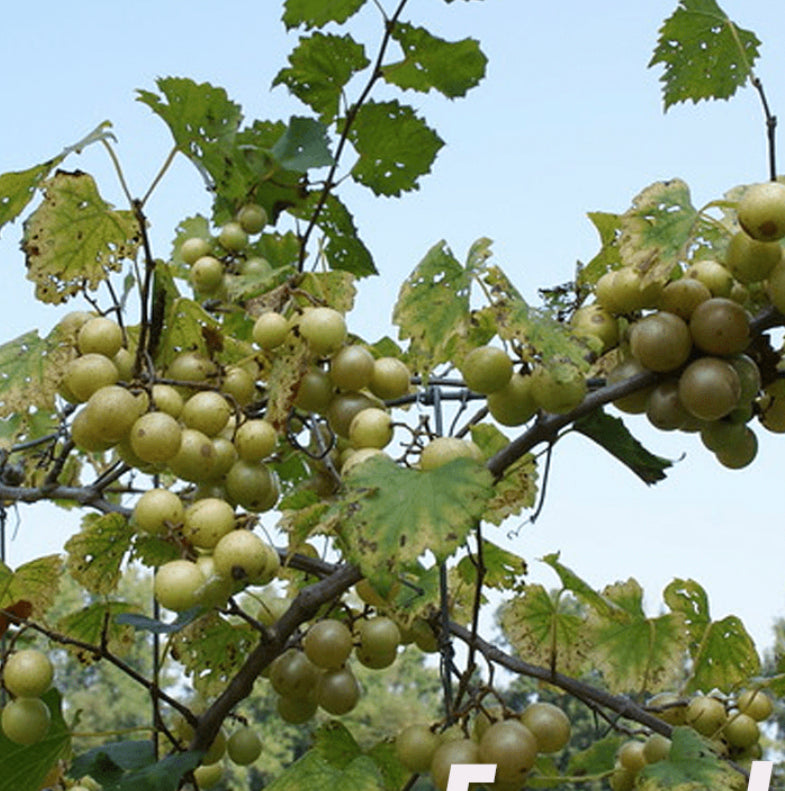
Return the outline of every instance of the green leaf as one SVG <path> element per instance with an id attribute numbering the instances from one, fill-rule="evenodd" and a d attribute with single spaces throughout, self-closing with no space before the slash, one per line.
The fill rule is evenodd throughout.
<path id="1" fill-rule="evenodd" d="M 288 29 L 302 25 L 308 29 L 316 27 L 322 27 L 330 22 L 343 23 L 363 6 L 366 0 L 285 0 L 284 7 L 283 21 Z"/>
<path id="2" fill-rule="evenodd" d="M 600 235 L 601 249 L 580 271 L 577 278 L 580 285 L 593 286 L 604 273 L 621 267 L 621 258 L 618 246 L 618 242 L 621 231 L 621 219 L 622 215 L 605 212 L 589 212 L 587 215 Z"/>
<path id="3" fill-rule="evenodd" d="M 661 78 L 665 111 L 674 104 L 690 100 L 694 103 L 704 99 L 727 99 L 751 77 L 760 42 L 753 32 L 737 27 L 713 0 L 681 0 L 678 8 L 664 23 L 659 32 L 659 38 L 649 67 L 662 63 L 665 70 Z"/>
<path id="4" fill-rule="evenodd" d="M 440 137 L 419 117 L 411 107 L 393 100 L 386 102 L 368 102 L 360 107 L 348 132 L 348 138 L 360 157 L 352 169 L 353 180 L 371 189 L 376 195 L 399 196 L 402 192 L 418 189 L 418 179 L 429 172 L 438 152 L 444 144 Z"/>
<path id="5" fill-rule="evenodd" d="M 388 759 L 384 759 L 380 767 L 378 755 L 373 752 L 369 755 L 363 753 L 347 729 L 337 721 L 330 721 L 316 731 L 314 747 L 267 786 L 265 791 L 302 791 L 306 789 L 334 788 L 346 791 L 397 791 L 397 787 L 388 784 L 389 772 L 382 769 L 388 766 Z"/>
<path id="6" fill-rule="evenodd" d="M 56 406 L 54 398 L 67 365 L 76 355 L 75 347 L 64 344 L 60 331 L 55 327 L 46 338 L 40 338 L 35 329 L 0 346 L 0 417 L 12 415 L 27 415 L 32 407 L 50 411 Z"/>
<path id="7" fill-rule="evenodd" d="M 286 130 L 271 149 L 271 154 L 282 167 L 295 172 L 304 173 L 311 168 L 317 168 L 331 165 L 334 161 L 330 152 L 326 129 L 322 123 L 310 118 L 292 116 Z"/>
<path id="8" fill-rule="evenodd" d="M 149 740 L 134 740 L 107 744 L 90 750 L 75 759 L 70 769 L 70 776 L 77 778 L 88 775 L 101 784 L 103 791 L 175 791 L 180 785 L 180 781 L 184 774 L 197 766 L 201 758 L 201 753 L 187 752 L 170 755 L 160 761 L 156 761 L 152 745 Z"/>
<path id="9" fill-rule="evenodd" d="M 485 571 L 483 578 L 483 586 L 508 591 L 518 591 L 523 589 L 524 583 L 524 577 L 527 572 L 527 565 L 525 560 L 516 554 L 502 548 L 487 540 L 483 540 L 482 544 L 483 550 L 482 560 Z M 466 556 L 458 563 L 457 567 L 459 574 L 464 581 L 475 584 L 477 576 L 476 557 Z"/>
<path id="10" fill-rule="evenodd" d="M 746 787 L 745 779 L 726 762 L 713 753 L 704 740 L 690 728 L 685 726 L 673 728 L 671 749 L 667 758 L 644 767 L 640 772 L 636 787 L 642 791 L 694 791 L 701 789 L 711 789 L 711 791 L 740 791 Z"/>
<path id="11" fill-rule="evenodd" d="M 401 468 L 388 458 L 373 457 L 354 469 L 346 481 L 345 499 L 335 507 L 343 514 L 338 531 L 351 561 L 358 563 L 366 577 L 395 575 L 399 566 L 413 565 L 426 550 L 431 551 L 438 561 L 446 559 L 462 544 L 471 528 L 476 524 L 492 491 L 490 475 L 484 467 L 471 459 L 459 459 L 429 471 Z"/>
<path id="12" fill-rule="evenodd" d="M 412 369 L 425 374 L 441 363 L 450 360 L 455 337 L 468 324 L 470 317 L 470 276 L 455 258 L 445 242 L 441 241 L 433 246 L 402 285 L 393 312 L 393 323 L 399 327 L 400 340 L 411 339 L 408 356 Z"/>
<path id="13" fill-rule="evenodd" d="M 116 512 L 102 515 L 88 514 L 83 518 L 81 531 L 73 535 L 65 544 L 65 548 L 68 553 L 67 566 L 69 573 L 84 587 L 93 593 L 100 594 L 110 593 L 116 588 L 121 576 L 121 566 L 123 558 L 129 549 L 134 532 L 125 517 Z"/>
<path id="14" fill-rule="evenodd" d="M 316 112 L 323 123 L 328 124 L 339 114 L 339 104 L 343 89 L 353 75 L 369 65 L 363 45 L 355 41 L 350 35 L 340 36 L 330 34 L 316 33 L 309 37 L 302 37 L 288 58 L 291 67 L 282 69 L 272 82 L 273 86 L 283 84 L 296 96 Z"/>
<path id="15" fill-rule="evenodd" d="M 247 623 L 232 624 L 215 612 L 211 612 L 177 632 L 172 642 L 172 656 L 183 665 L 197 691 L 206 697 L 213 697 L 222 692 L 258 641 L 260 635 Z"/>
<path id="16" fill-rule="evenodd" d="M 643 285 L 653 282 L 667 283 L 674 269 L 683 261 L 698 257 L 703 257 L 725 247 L 729 233 L 702 216 L 692 205 L 688 185 L 680 179 L 672 179 L 665 182 L 657 182 L 647 187 L 633 199 L 632 206 L 621 217 L 620 225 L 619 252 L 624 265 L 633 267 L 643 278 Z"/>
<path id="17" fill-rule="evenodd" d="M 626 737 L 615 733 L 611 733 L 606 736 L 594 742 L 586 749 L 571 755 L 565 773 L 571 776 L 582 775 L 596 775 L 609 770 L 613 767 L 619 747 Z"/>
<path id="18" fill-rule="evenodd" d="M 743 684 L 760 672 L 761 666 L 759 657 L 752 640 L 738 617 L 731 615 L 719 621 L 711 621 L 708 598 L 703 588 L 693 580 L 674 579 L 666 588 L 663 594 L 666 604 L 683 618 L 690 637 L 689 651 L 691 660 L 690 677 L 685 687 L 687 691 L 719 689 L 727 692 Z"/>
<path id="19" fill-rule="evenodd" d="M 0 562 L 0 608 L 9 607 L 20 601 L 27 601 L 31 606 L 31 616 L 39 617 L 46 613 L 54 603 L 58 593 L 63 566 L 60 555 L 49 555 L 28 562 L 20 566 L 14 572 Z"/>
<path id="20" fill-rule="evenodd" d="M 487 59 L 476 40 L 469 38 L 454 42 L 449 42 L 433 35 L 425 29 L 403 22 L 396 22 L 391 35 L 400 45 L 404 55 L 404 60 L 384 66 L 381 71 L 386 81 L 403 89 L 411 89 L 422 92 L 428 92 L 433 88 L 449 98 L 462 97 L 485 77 Z"/>
<path id="21" fill-rule="evenodd" d="M 71 172 L 59 171 L 43 184 L 44 200 L 26 221 L 22 248 L 26 257 L 27 277 L 36 284 L 36 297 L 43 302 L 59 304 L 85 288 L 93 290 L 113 271 L 120 271 L 123 260 L 135 258 L 139 244 L 139 231 L 136 219 L 131 211 L 116 211 L 99 196 L 93 177 L 80 171 Z"/>
<path id="22" fill-rule="evenodd" d="M 571 591 L 584 604 L 605 616 L 610 617 L 615 613 L 617 608 L 615 604 L 598 593 L 587 583 L 575 574 L 572 570 L 560 563 L 559 558 L 559 553 L 553 553 L 542 557 L 543 561 L 556 571 L 565 589 Z"/>
<path id="23" fill-rule="evenodd" d="M 586 664 L 590 646 L 585 624 L 585 614 L 577 612 L 575 606 L 570 607 L 568 598 L 549 594 L 543 586 L 530 583 L 522 593 L 518 593 L 502 610 L 500 622 L 506 636 L 518 655 L 525 657 L 527 661 L 570 675 L 578 675 Z"/>
<path id="24" fill-rule="evenodd" d="M 573 425 L 575 430 L 591 439 L 626 466 L 645 483 L 650 485 L 666 478 L 665 470 L 672 466 L 673 462 L 650 453 L 627 429 L 622 419 L 609 416 L 601 408 L 578 420 Z"/>
<path id="25" fill-rule="evenodd" d="M 618 607 L 611 618 L 592 611 L 588 615 L 589 638 L 591 647 L 590 660 L 602 673 L 611 692 L 649 691 L 662 690 L 677 682 L 683 674 L 684 659 L 688 638 L 683 619 L 679 613 L 670 613 L 654 618 L 646 618 L 642 604 L 643 591 L 635 580 L 631 579 L 604 588 L 603 596 Z"/>
<path id="26" fill-rule="evenodd" d="M 15 220 L 28 204 L 32 198 L 36 190 L 40 188 L 52 169 L 60 164 L 67 155 L 73 152 L 79 153 L 89 144 L 103 140 L 114 139 L 113 135 L 108 131 L 111 127 L 110 122 L 104 121 L 83 139 L 74 144 L 67 147 L 57 156 L 45 162 L 22 171 L 10 172 L 0 176 L 0 229 L 8 222 Z"/>
<path id="27" fill-rule="evenodd" d="M 329 194 L 317 218 L 317 223 L 326 236 L 327 242 L 322 251 L 332 269 L 347 271 L 359 278 L 378 273 L 369 250 L 358 236 L 352 215 L 336 195 Z"/>
<path id="28" fill-rule="evenodd" d="M 121 622 L 121 618 L 125 615 L 138 611 L 138 605 L 117 601 L 106 602 L 96 602 L 61 618 L 57 625 L 58 631 L 69 637 L 91 645 L 98 646 L 105 642 L 109 650 L 117 656 L 127 655 L 134 646 L 134 630 Z M 100 659 L 94 653 L 76 646 L 65 646 L 83 664 L 89 664 Z"/>
<path id="29" fill-rule="evenodd" d="M 23 791 L 39 789 L 48 773 L 60 759 L 66 758 L 70 751 L 70 731 L 63 718 L 61 710 L 62 700 L 60 693 L 55 689 L 49 689 L 42 697 L 52 715 L 49 730 L 42 740 L 30 746 L 21 746 L 9 741 L 0 729 L 0 791 Z"/>

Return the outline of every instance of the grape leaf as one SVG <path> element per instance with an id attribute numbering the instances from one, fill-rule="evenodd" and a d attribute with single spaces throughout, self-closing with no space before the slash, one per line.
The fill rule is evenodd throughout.
<path id="1" fill-rule="evenodd" d="M 364 754 L 346 728 L 337 721 L 330 721 L 316 731 L 314 747 L 265 787 L 267 791 L 300 791 L 304 789 L 333 788 L 343 791 L 397 791 L 398 786 L 388 784 L 387 778 L 397 780 L 397 774 L 391 775 L 380 766 L 378 753 Z M 389 760 L 383 758 L 383 766 L 387 767 Z"/>
<path id="2" fill-rule="evenodd" d="M 52 411 L 55 406 L 54 398 L 67 365 L 76 355 L 75 347 L 64 344 L 61 332 L 55 327 L 46 338 L 40 338 L 35 329 L 13 340 L 0 345 L 0 417 L 23 414 L 28 415 L 31 408 Z"/>
<path id="3" fill-rule="evenodd" d="M 76 143 L 66 147 L 60 154 L 45 162 L 22 171 L 10 172 L 0 175 L 0 229 L 7 223 L 15 220 L 28 204 L 37 190 L 41 187 L 53 168 L 59 165 L 67 155 L 73 152 L 80 153 L 87 145 L 102 140 L 115 139 L 109 130 L 111 126 L 110 122 L 104 121 L 84 138 Z"/>
<path id="4" fill-rule="evenodd" d="M 325 126 L 318 121 L 310 118 L 292 116 L 286 130 L 271 149 L 271 154 L 285 169 L 304 174 L 308 169 L 327 166 L 333 164 L 333 158 L 330 152 Z"/>
<path id="5" fill-rule="evenodd" d="M 325 234 L 327 242 L 322 251 L 328 262 L 331 269 L 348 271 L 358 278 L 378 274 L 371 253 L 358 236 L 353 217 L 344 204 L 336 195 L 329 194 L 317 218 L 318 225 Z M 307 215 L 315 207 L 316 193 L 305 208 Z"/>
<path id="6" fill-rule="evenodd" d="M 61 418 L 57 413 L 40 407 L 31 406 L 23 411 L 17 411 L 5 418 L 0 418 L 0 449 L 8 449 L 15 444 L 24 441 L 29 441 L 56 434 L 60 426 Z M 2 392 L 3 377 L 0 373 L 0 394 Z M 2 412 L 2 400 L 4 396 L 0 395 L 0 412 Z M 2 355 L 2 347 L 0 347 L 0 355 Z"/>
<path id="7" fill-rule="evenodd" d="M 478 41 L 468 38 L 452 43 L 433 35 L 425 29 L 403 22 L 396 22 L 391 35 L 400 45 L 404 55 L 404 60 L 382 67 L 382 73 L 386 81 L 401 88 L 425 92 L 435 89 L 448 98 L 462 97 L 485 77 L 487 58 L 482 52 Z"/>
<path id="8" fill-rule="evenodd" d="M 441 241 L 433 246 L 402 285 L 393 312 L 393 323 L 399 327 L 399 339 L 411 339 L 408 355 L 412 368 L 424 374 L 439 364 L 450 359 L 450 341 L 468 321 L 470 313 L 469 299 L 471 282 L 468 274 L 455 258 L 445 242 Z"/>
<path id="9" fill-rule="evenodd" d="M 285 0 L 282 20 L 288 29 L 302 25 L 308 29 L 316 27 L 322 27 L 330 22 L 343 23 L 363 6 L 366 0 Z"/>
<path id="10" fill-rule="evenodd" d="M 607 771 L 613 767 L 619 747 L 626 738 L 622 735 L 613 732 L 594 742 L 586 749 L 570 755 L 569 762 L 566 769 L 566 774 L 573 776 L 580 775 L 595 775 Z"/>
<path id="11" fill-rule="evenodd" d="M 712 791 L 742 791 L 746 786 L 745 778 L 725 761 L 712 752 L 705 741 L 691 728 L 683 726 L 674 728 L 671 739 L 671 747 L 667 758 L 646 766 L 641 770 L 635 788 L 644 791 L 692 791 L 698 789 L 712 789 Z"/>
<path id="12" fill-rule="evenodd" d="M 574 593 L 579 600 L 602 615 L 611 618 L 617 610 L 617 605 L 597 592 L 569 568 L 559 562 L 560 553 L 553 553 L 543 557 L 542 560 L 547 564 L 558 574 L 564 588 Z"/>
<path id="13" fill-rule="evenodd" d="M 288 56 L 290 67 L 281 69 L 271 85 L 285 85 L 289 91 L 314 110 L 325 125 L 332 122 L 339 113 L 339 103 L 343 89 L 355 73 L 369 66 L 363 45 L 355 41 L 350 35 L 340 36 L 318 32 L 309 37 L 302 37 L 298 45 Z"/>
<path id="14" fill-rule="evenodd" d="M 330 272 L 306 272 L 299 279 L 299 289 L 308 293 L 330 307 L 343 313 L 351 312 L 357 292 L 355 285 L 355 279 L 351 273 L 339 270 Z M 311 302 L 306 300 L 302 304 L 310 306 Z"/>
<path id="15" fill-rule="evenodd" d="M 135 258 L 139 244 L 139 227 L 132 211 L 116 211 L 99 196 L 93 177 L 80 171 L 69 172 L 59 170 L 42 185 L 44 200 L 26 221 L 22 247 L 26 257 L 27 277 L 36 284 L 36 297 L 43 302 L 58 304 L 85 288 L 93 290 L 108 277 L 109 272 L 120 270 L 123 260 Z"/>
<path id="16" fill-rule="evenodd" d="M 181 558 L 181 549 L 174 543 L 158 536 L 137 533 L 133 540 L 131 559 L 139 559 L 143 565 L 150 567 L 158 567 L 169 561 Z"/>
<path id="17" fill-rule="evenodd" d="M 351 172 L 354 180 L 371 189 L 376 195 L 399 196 L 402 192 L 419 189 L 418 179 L 429 172 L 438 152 L 444 144 L 440 137 L 409 107 L 394 100 L 386 102 L 370 101 L 361 106 L 348 130 L 348 138 L 359 156 Z"/>
<path id="18" fill-rule="evenodd" d="M 526 657 L 527 661 L 557 670 L 568 675 L 578 675 L 586 663 L 590 648 L 585 626 L 585 614 L 577 612 L 574 606 L 570 607 L 568 598 L 549 594 L 542 585 L 527 585 L 523 592 L 518 594 L 502 609 L 500 622 L 506 636 L 518 655 Z"/>
<path id="19" fill-rule="evenodd" d="M 512 552 L 506 550 L 487 540 L 483 540 L 482 544 L 483 550 L 482 560 L 484 569 L 483 585 L 501 590 L 514 591 L 522 591 L 524 584 L 524 577 L 527 572 L 527 565 L 525 560 Z M 466 555 L 457 565 L 459 575 L 464 581 L 476 584 L 477 572 L 476 557 Z"/>
<path id="20" fill-rule="evenodd" d="M 683 260 L 696 257 L 704 257 L 711 251 L 724 248 L 727 241 L 727 233 L 708 220 L 702 217 L 692 205 L 688 185 L 679 178 L 663 182 L 656 182 L 646 188 L 633 199 L 632 206 L 620 217 L 621 235 L 619 239 L 619 252 L 624 265 L 633 267 L 643 278 L 643 283 L 657 282 L 664 283 L 668 281 L 674 268 Z"/>
<path id="21" fill-rule="evenodd" d="M 619 268 L 621 264 L 621 258 L 618 245 L 621 229 L 621 219 L 622 215 L 605 212 L 589 212 L 587 215 L 599 233 L 601 245 L 600 251 L 580 271 L 577 279 L 579 285 L 593 286 L 600 277 L 608 271 Z"/>
<path id="22" fill-rule="evenodd" d="M 665 601 L 672 611 L 682 616 L 689 634 L 689 651 L 691 660 L 690 677 L 686 687 L 688 691 L 718 689 L 730 691 L 761 671 L 760 660 L 752 640 L 739 619 L 731 615 L 719 621 L 711 621 L 708 598 L 703 587 L 693 580 L 674 579 L 665 589 L 663 595 Z"/>
<path id="23" fill-rule="evenodd" d="M 695 103 L 705 99 L 727 99 L 752 76 L 752 67 L 759 54 L 760 42 L 753 32 L 740 28 L 731 21 L 714 0 L 681 0 L 678 8 L 664 23 L 659 32 L 659 39 L 648 67 L 663 64 L 664 72 L 661 78 L 665 110 L 677 103 L 689 100 Z"/>
<path id="24" fill-rule="evenodd" d="M 490 291 L 492 303 L 489 309 L 495 320 L 499 336 L 505 340 L 515 340 L 524 346 L 523 353 L 538 354 L 545 360 L 552 361 L 557 360 L 568 361 L 584 371 L 588 368 L 585 346 L 561 323 L 556 320 L 546 311 L 529 306 L 504 272 L 497 266 L 487 266 L 483 278 Z"/>
<path id="25" fill-rule="evenodd" d="M 134 645 L 134 633 L 132 627 L 122 624 L 118 618 L 122 614 L 132 613 L 138 611 L 138 605 L 118 601 L 94 602 L 93 603 L 60 619 L 57 626 L 59 632 L 73 639 L 97 646 L 105 644 L 112 653 L 118 656 L 127 655 Z M 73 653 L 82 664 L 90 664 L 101 658 L 92 652 L 77 646 L 65 645 L 66 649 Z"/>
<path id="26" fill-rule="evenodd" d="M 121 577 L 120 567 L 124 556 L 129 549 L 134 532 L 125 517 L 117 513 L 110 513 L 102 515 L 88 514 L 83 518 L 81 531 L 73 535 L 65 544 L 65 548 L 68 553 L 67 568 L 72 577 L 92 593 L 105 594 L 114 591 Z"/>
<path id="27" fill-rule="evenodd" d="M 9 741 L 0 728 L 0 791 L 18 791 L 41 788 L 47 775 L 60 759 L 66 758 L 70 752 L 71 746 L 70 730 L 62 717 L 62 699 L 60 693 L 54 688 L 49 690 L 41 696 L 52 714 L 49 729 L 43 739 L 30 746 L 22 746 Z"/>
<path id="28" fill-rule="evenodd" d="M 630 579 L 623 583 L 616 583 L 604 589 L 602 596 L 618 606 L 612 617 L 603 616 L 593 610 L 589 612 L 587 620 L 590 634 L 590 660 L 601 671 L 610 690 L 614 692 L 657 691 L 668 687 L 679 680 L 683 672 L 683 660 L 688 641 L 684 620 L 680 613 L 673 612 L 654 618 L 647 618 L 643 610 L 642 601 L 643 592 L 636 580 Z"/>
<path id="29" fill-rule="evenodd" d="M 0 608 L 12 608 L 19 600 L 27 603 L 24 617 L 40 617 L 53 605 L 58 594 L 63 564 L 60 555 L 49 555 L 27 562 L 13 571 L 0 562 Z"/>
<path id="30" fill-rule="evenodd" d="M 433 470 L 423 471 L 400 467 L 387 457 L 373 457 L 354 469 L 346 482 L 345 499 L 336 505 L 343 517 L 338 528 L 339 537 L 346 547 L 349 559 L 359 565 L 367 577 L 394 574 L 399 565 L 413 565 L 426 550 L 431 551 L 438 561 L 446 559 L 463 543 L 469 530 L 476 524 L 492 491 L 490 473 L 473 459 L 458 459 Z"/>
<path id="31" fill-rule="evenodd" d="M 666 478 L 665 470 L 672 466 L 673 462 L 650 453 L 629 431 L 621 419 L 609 416 L 601 408 L 574 422 L 573 426 L 575 430 L 591 439 L 616 458 L 649 486 Z"/>
<path id="32" fill-rule="evenodd" d="M 214 697 L 222 692 L 258 641 L 259 634 L 246 623 L 232 624 L 214 612 L 211 612 L 176 633 L 172 642 L 172 656 L 184 666 L 185 672 L 189 675 L 196 690 L 206 697 Z"/>

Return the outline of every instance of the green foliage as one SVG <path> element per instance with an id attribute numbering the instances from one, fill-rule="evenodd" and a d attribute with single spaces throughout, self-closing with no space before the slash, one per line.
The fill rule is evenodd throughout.
<path id="1" fill-rule="evenodd" d="M 131 651 L 134 645 L 133 629 L 118 620 L 124 615 L 138 611 L 138 605 L 120 601 L 108 601 L 106 602 L 95 602 L 60 619 L 57 626 L 59 632 L 71 639 L 95 646 L 104 643 L 111 652 L 117 656 L 125 656 Z M 68 648 L 81 663 L 88 664 L 98 659 L 97 655 L 90 651 L 77 645 L 69 645 Z"/>
<path id="2" fill-rule="evenodd" d="M 82 521 L 82 529 L 65 543 L 65 548 L 68 553 L 67 567 L 70 574 L 89 591 L 98 594 L 110 593 L 116 588 L 122 573 L 122 561 L 129 549 L 133 531 L 125 517 L 117 513 L 110 513 L 105 515 L 86 514 Z"/>
<path id="3" fill-rule="evenodd" d="M 282 167 L 295 172 L 304 173 L 311 168 L 317 168 L 331 165 L 334 161 L 330 152 L 325 128 L 320 122 L 307 118 L 292 116 L 286 130 L 271 149 L 270 153 L 279 163 Z"/>
<path id="4" fill-rule="evenodd" d="M 657 46 L 649 66 L 663 64 L 665 70 L 662 77 L 664 106 L 666 110 L 674 104 L 690 100 L 696 103 L 703 99 L 728 99 L 750 78 L 760 42 L 752 32 L 741 28 L 731 21 L 714 0 L 680 0 L 679 6 L 662 26 Z"/>
<path id="5" fill-rule="evenodd" d="M 51 712 L 51 723 L 48 731 L 42 740 L 31 746 L 21 746 L 8 740 L 0 728 L 0 766 L 3 770 L 0 774 L 0 791 L 19 791 L 23 789 L 38 789 L 51 769 L 55 766 L 58 760 L 66 758 L 70 750 L 70 731 L 63 718 L 61 710 L 62 698 L 57 690 L 51 689 L 41 697 Z"/>
<path id="6" fill-rule="evenodd" d="M 9 608 L 20 602 L 26 602 L 32 616 L 39 617 L 47 612 L 57 597 L 62 570 L 62 559 L 57 555 L 49 555 L 27 562 L 13 571 L 0 561 L 0 609 Z"/>
<path id="7" fill-rule="evenodd" d="M 133 212 L 115 210 L 99 196 L 93 177 L 80 171 L 72 172 L 58 171 L 55 175 L 41 184 L 44 195 L 43 201 L 26 222 L 23 243 L 29 277 L 36 285 L 36 296 L 41 301 L 55 304 L 63 302 L 84 288 L 94 290 L 114 271 L 119 271 L 124 260 L 135 258 L 139 244 L 139 227 Z"/>
<path id="8" fill-rule="evenodd" d="M 367 0 L 285 0 L 284 7 L 283 21 L 287 28 L 302 26 L 308 28 L 321 27 L 330 22 L 344 22 L 364 5 Z"/>
<path id="9" fill-rule="evenodd" d="M 665 470 L 672 466 L 672 462 L 651 453 L 633 437 L 621 419 L 609 416 L 601 408 L 574 422 L 575 430 L 591 439 L 620 461 L 649 486 L 666 478 Z"/>
<path id="10" fill-rule="evenodd" d="M 383 75 L 387 81 L 401 88 L 425 92 L 435 89 L 450 99 L 465 96 L 468 90 L 476 86 L 484 77 L 487 60 L 476 40 L 468 38 L 457 42 L 448 42 L 431 34 L 426 29 L 399 22 L 393 27 L 392 36 L 399 44 L 404 54 L 404 60 L 384 66 Z"/>

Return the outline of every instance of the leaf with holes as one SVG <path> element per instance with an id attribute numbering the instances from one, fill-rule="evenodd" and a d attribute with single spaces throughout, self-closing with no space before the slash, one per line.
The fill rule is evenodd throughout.
<path id="1" fill-rule="evenodd" d="M 0 417 L 25 414 L 32 408 L 50 411 L 54 410 L 55 404 L 54 398 L 68 363 L 77 355 L 74 347 L 63 343 L 60 331 L 55 327 L 46 338 L 42 338 L 33 330 L 0 346 Z"/>
<path id="2" fill-rule="evenodd" d="M 310 118 L 292 116 L 284 134 L 277 140 L 270 153 L 283 168 L 299 173 L 305 173 L 308 169 L 328 166 L 333 163 L 333 158 L 330 152 L 326 129 L 322 123 Z"/>
<path id="3" fill-rule="evenodd" d="M 438 152 L 444 144 L 440 137 L 409 107 L 394 100 L 386 102 L 368 102 L 360 107 L 348 131 L 348 138 L 360 157 L 352 169 L 352 177 L 359 183 L 369 188 L 377 195 L 398 196 L 403 192 L 419 189 L 419 178 L 429 172 Z"/>
<path id="4" fill-rule="evenodd" d="M 759 54 L 760 42 L 752 31 L 744 30 L 731 21 L 714 0 L 681 0 L 678 8 L 663 24 L 649 68 L 661 63 L 665 69 L 661 78 L 665 111 L 674 104 L 690 100 L 695 103 L 705 99 L 727 99 L 751 77 L 753 66 Z"/>
<path id="5" fill-rule="evenodd" d="M 62 569 L 62 558 L 58 555 L 49 555 L 28 562 L 20 566 L 14 572 L 0 562 L 0 608 L 8 607 L 10 612 L 15 612 L 12 607 L 20 602 L 26 602 L 21 609 L 24 613 L 23 617 L 39 617 L 46 613 L 53 604 L 58 594 Z"/>
<path id="6" fill-rule="evenodd" d="M 135 258 L 139 244 L 139 227 L 132 212 L 115 210 L 99 196 L 93 177 L 85 173 L 59 171 L 43 184 L 44 199 L 26 222 L 22 246 L 26 259 L 27 277 L 36 284 L 36 297 L 44 302 L 58 304 L 85 288 L 93 290 L 114 271 L 120 271 L 124 260 Z"/>
<path id="7" fill-rule="evenodd" d="M 83 518 L 81 531 L 73 535 L 65 544 L 65 548 L 68 553 L 67 568 L 70 574 L 84 587 L 92 593 L 101 594 L 111 593 L 116 588 L 121 576 L 121 565 L 124 557 L 130 548 L 134 531 L 125 517 L 116 512 L 102 515 L 88 514 Z"/>
<path id="8" fill-rule="evenodd" d="M 343 23 L 363 6 L 366 0 L 285 0 L 284 7 L 283 21 L 288 29 L 302 25 L 308 28 L 321 27 L 330 22 Z"/>
<path id="9" fill-rule="evenodd" d="M 586 665 L 590 647 L 585 625 L 585 614 L 575 605 L 575 601 L 563 595 L 549 593 L 540 584 L 529 585 L 502 609 L 500 622 L 505 635 L 518 655 L 535 664 L 551 668 L 569 675 L 578 675 Z"/>
<path id="10" fill-rule="evenodd" d="M 462 97 L 485 77 L 487 58 L 481 51 L 478 40 L 468 38 L 453 42 L 447 41 L 431 34 L 426 29 L 402 22 L 397 22 L 392 31 L 392 38 L 398 42 L 404 54 L 404 60 L 384 66 L 381 71 L 386 81 L 401 88 L 425 92 L 435 89 L 448 98 Z"/>
<path id="11" fill-rule="evenodd" d="M 351 561 L 359 565 L 365 576 L 393 574 L 400 565 L 413 565 L 427 551 L 431 551 L 438 561 L 445 560 L 463 543 L 468 533 L 481 516 L 488 498 L 492 495 L 491 476 L 484 466 L 471 459 L 458 459 L 433 470 L 423 471 L 400 467 L 386 457 L 372 457 L 354 469 L 346 481 L 346 497 L 334 507 L 343 516 L 337 531 Z"/>
<path id="12" fill-rule="evenodd" d="M 316 32 L 313 36 L 301 38 L 298 45 L 288 56 L 290 66 L 281 70 L 273 81 L 273 86 L 284 85 L 296 96 L 315 111 L 323 123 L 330 123 L 338 115 L 340 99 L 344 88 L 354 74 L 366 68 L 369 64 L 363 45 L 355 41 L 350 35 L 340 36 Z"/>

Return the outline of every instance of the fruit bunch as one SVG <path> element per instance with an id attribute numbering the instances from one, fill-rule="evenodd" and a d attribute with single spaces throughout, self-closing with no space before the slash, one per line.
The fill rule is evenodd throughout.
<path id="1" fill-rule="evenodd" d="M 5 688 L 13 697 L 3 708 L 0 717 L 0 726 L 4 735 L 11 741 L 19 745 L 28 746 L 38 742 L 45 737 L 49 729 L 51 718 L 51 712 L 41 697 L 51 686 L 54 672 L 53 666 L 47 655 L 37 649 L 22 649 L 14 652 L 6 656 L 2 670 L 2 681 Z"/>
<path id="2" fill-rule="evenodd" d="M 571 730 L 570 721 L 560 708 L 552 704 L 538 701 L 529 705 L 520 713 L 506 715 L 501 709 L 495 708 L 491 711 L 480 709 L 475 716 L 469 737 L 460 727 L 454 726 L 439 734 L 430 725 L 417 723 L 406 727 L 397 735 L 395 745 L 398 758 L 410 772 L 429 773 L 435 786 L 441 791 L 446 790 L 452 764 L 477 763 L 496 764 L 496 781 L 485 786 L 490 791 L 520 791 L 539 754 L 551 754 L 561 751 L 569 741 Z"/>

